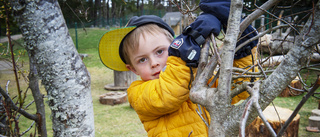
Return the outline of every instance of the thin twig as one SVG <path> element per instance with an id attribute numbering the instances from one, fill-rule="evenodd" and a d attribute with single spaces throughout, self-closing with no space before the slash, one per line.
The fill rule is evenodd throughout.
<path id="1" fill-rule="evenodd" d="M 216 57 L 218 61 L 219 66 L 221 62 L 221 60 L 220 56 L 217 46 L 217 42 L 216 44 L 215 38 L 213 34 L 214 33 L 211 33 L 211 37 L 209 38 L 211 38 L 211 42 L 213 43 L 214 54 Z"/>
<path id="2" fill-rule="evenodd" d="M 295 109 L 294 111 L 287 120 L 284 124 L 284 125 L 280 130 L 278 133 L 278 137 L 281 137 L 291 122 L 298 113 L 307 100 L 313 95 L 315 91 L 319 88 L 320 84 L 320 75 L 318 75 L 318 77 L 314 85 L 302 99 L 301 101 Z"/>
<path id="3" fill-rule="evenodd" d="M 35 115 L 30 114 L 24 110 L 19 107 L 16 106 L 9 96 L 1 87 L 0 85 L 0 92 L 5 99 L 6 100 L 8 100 L 10 104 L 13 108 L 13 110 L 14 110 L 20 113 L 27 118 L 32 120 L 37 121 L 38 119 L 39 118 Z"/>
<path id="4" fill-rule="evenodd" d="M 259 33 L 259 34 L 252 38 L 242 43 L 236 47 L 235 52 L 236 52 L 241 48 L 251 42 L 258 39 L 266 34 L 270 33 L 271 31 L 286 27 L 290 26 L 289 24 L 286 24 L 282 25 L 276 26 L 265 31 Z"/>
<path id="5" fill-rule="evenodd" d="M 245 128 L 246 122 L 248 119 L 249 115 L 252 110 L 251 109 L 253 101 L 251 98 L 247 103 L 245 107 L 245 109 L 242 115 L 241 122 L 240 120 L 239 131 L 240 129 L 239 133 L 239 137 L 245 137 Z"/>
<path id="6" fill-rule="evenodd" d="M 206 125 L 208 128 L 209 126 L 209 124 L 207 122 L 200 113 L 201 109 L 200 112 L 197 108 L 196 111 L 198 115 L 199 115 L 202 120 Z"/>
<path id="7" fill-rule="evenodd" d="M 21 135 L 22 136 L 26 133 L 31 130 L 31 129 L 35 123 L 35 121 L 33 121 L 33 122 L 28 129 L 25 130 L 27 131 L 22 132 Z"/>
<path id="8" fill-rule="evenodd" d="M 266 118 L 263 114 L 263 112 L 259 104 L 259 95 L 260 97 L 259 92 L 260 82 L 256 82 L 254 86 L 252 87 L 254 88 L 248 88 L 251 89 L 247 91 L 251 92 L 251 95 L 253 100 L 253 104 L 258 113 L 259 116 L 266 126 L 269 131 L 272 135 L 274 137 L 276 137 L 276 134 L 272 127 L 269 123 Z"/>
<path id="9" fill-rule="evenodd" d="M 277 136 L 271 125 L 269 123 L 266 118 L 263 114 L 263 112 L 258 102 L 258 100 L 255 100 L 254 102 L 254 106 L 256 109 L 260 118 L 261 118 L 264 123 L 269 131 L 272 135 L 274 137 L 276 137 Z"/>
<path id="10" fill-rule="evenodd" d="M 82 22 L 78 15 L 76 15 L 76 14 L 73 10 L 66 1 L 66 4 L 73 13 L 78 19 L 81 23 L 86 34 L 87 34 L 87 31 L 86 31 L 84 23 Z"/>
<path id="11" fill-rule="evenodd" d="M 304 87 L 308 86 L 303 80 L 299 71 L 298 76 L 299 78 L 301 83 L 302 83 Z"/>
<path id="12" fill-rule="evenodd" d="M 213 87 L 212 86 L 218 78 L 220 73 L 220 69 L 219 68 L 213 79 L 210 81 L 209 86 L 209 87 Z"/>
<path id="13" fill-rule="evenodd" d="M 260 7 L 256 6 L 257 8 L 258 9 L 259 9 L 267 13 L 275 18 L 276 18 L 281 21 L 284 22 L 286 23 L 284 24 L 288 24 L 292 29 L 296 31 L 296 33 L 300 34 L 300 32 L 299 31 L 295 29 L 296 28 L 291 25 L 291 24 L 284 20 L 280 18 L 266 10 Z"/>
<path id="14" fill-rule="evenodd" d="M 34 100 L 32 101 L 23 108 L 26 109 L 34 103 L 35 101 Z M 14 119 L 18 120 L 20 118 L 21 114 L 20 114 Z"/>
<path id="15" fill-rule="evenodd" d="M 231 99 L 232 98 L 236 96 L 244 91 L 246 91 L 248 85 L 252 83 L 250 82 L 244 82 L 241 84 L 234 84 L 231 86 L 236 87 L 232 89 L 231 93 L 230 97 L 231 95 Z"/>
<path id="16" fill-rule="evenodd" d="M 12 62 L 13 71 L 15 76 L 16 84 L 18 92 L 19 99 L 18 99 L 20 103 L 20 106 L 18 107 L 22 107 L 22 103 L 20 102 L 22 102 L 21 93 L 19 81 L 17 72 L 16 67 L 17 69 L 14 56 L 13 47 L 13 46 L 10 34 L 11 33 L 10 29 L 9 16 L 9 12 L 8 3 L 7 4 L 5 0 L 4 2 L 4 7 L 6 14 L 6 21 L 7 33 L 8 41 L 10 49 Z"/>
<path id="17" fill-rule="evenodd" d="M 245 78 L 263 78 L 266 76 L 262 75 L 240 75 L 238 76 L 232 76 L 232 79 Z"/>
<path id="18" fill-rule="evenodd" d="M 295 3 L 289 6 L 277 6 L 277 8 L 281 9 L 285 9 L 292 8 L 302 0 L 297 0 Z"/>

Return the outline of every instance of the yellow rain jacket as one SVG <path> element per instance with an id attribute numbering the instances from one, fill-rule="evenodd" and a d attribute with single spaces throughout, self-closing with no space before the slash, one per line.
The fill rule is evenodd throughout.
<path id="1" fill-rule="evenodd" d="M 189 91 L 188 86 L 190 79 L 190 69 L 186 66 L 184 61 L 177 57 L 171 56 L 168 58 L 167 65 L 165 71 L 160 73 L 159 79 L 157 79 L 146 81 L 139 80 L 132 83 L 128 89 L 128 99 L 131 105 L 135 110 L 144 126 L 145 129 L 148 133 L 148 137 L 187 137 L 191 133 L 191 137 L 206 137 L 208 130 L 205 124 L 195 110 L 197 109 L 197 105 L 191 102 L 189 98 Z M 208 112 L 206 116 L 209 116 Z M 196 70 L 194 68 L 194 73 Z"/>
<path id="2" fill-rule="evenodd" d="M 196 104 L 192 103 L 189 97 L 189 91 L 188 87 L 190 80 L 190 68 L 185 65 L 186 63 L 178 57 L 170 56 L 168 57 L 166 70 L 160 73 L 159 79 L 157 79 L 146 81 L 139 80 L 132 83 L 128 89 L 128 101 L 135 110 L 144 126 L 144 127 L 147 132 L 149 137 L 189 137 L 189 133 L 191 137 L 208 137 L 208 128 L 197 113 L 196 110 L 198 108 Z M 241 59 L 235 61 L 234 66 L 245 66 L 252 64 L 250 55 Z M 233 103 L 237 102 L 248 97 L 250 95 L 246 92 L 244 92 L 233 99 Z M 210 123 L 210 118 L 209 114 L 206 110 L 207 122 Z M 217 87 L 217 81 L 213 86 Z M 192 72 L 196 72 L 195 68 Z M 204 119 L 206 117 L 203 113 Z"/>

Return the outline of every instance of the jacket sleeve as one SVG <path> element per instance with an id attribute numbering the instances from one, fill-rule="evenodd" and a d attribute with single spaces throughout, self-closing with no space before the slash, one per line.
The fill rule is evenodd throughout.
<path id="1" fill-rule="evenodd" d="M 135 110 L 139 116 L 142 122 L 147 121 L 153 120 L 158 118 L 169 113 L 176 111 L 181 107 L 182 103 L 186 101 L 189 97 L 189 91 L 188 86 L 190 78 L 190 69 L 186 66 L 184 61 L 177 57 L 170 56 L 167 61 L 167 66 L 165 70 L 160 73 L 159 79 L 152 80 L 146 81 L 136 81 L 131 84 L 128 90 L 128 99 L 131 105 Z"/>

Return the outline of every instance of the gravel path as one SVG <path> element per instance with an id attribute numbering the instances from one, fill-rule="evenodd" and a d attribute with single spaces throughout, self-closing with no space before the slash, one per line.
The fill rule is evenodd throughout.
<path id="1" fill-rule="evenodd" d="M 10 37 L 14 40 L 16 40 L 22 38 L 22 35 L 20 34 L 18 35 L 13 35 Z M 0 43 L 6 42 L 9 40 L 7 39 L 9 38 L 5 37 L 0 39 Z"/>
<path id="2" fill-rule="evenodd" d="M 10 73 L 14 72 L 12 70 L 12 65 L 11 63 L 4 60 L 0 60 L 0 76 L 1 78 L 1 73 Z M 22 37 L 21 33 L 20 35 L 13 35 L 10 37 L 14 40 L 16 40 L 22 38 Z M 5 37 L 0 39 L 0 43 L 3 43 L 8 41 L 8 39 L 9 38 Z"/>
<path id="3" fill-rule="evenodd" d="M 0 60 L 0 76 L 1 78 L 1 73 L 4 73 L 2 74 L 7 73 L 13 73 L 12 68 L 12 64 L 9 62 L 4 60 Z"/>

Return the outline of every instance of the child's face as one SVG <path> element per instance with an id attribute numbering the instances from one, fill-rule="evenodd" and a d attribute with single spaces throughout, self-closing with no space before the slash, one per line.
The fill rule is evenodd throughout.
<path id="1" fill-rule="evenodd" d="M 158 79 L 161 71 L 166 65 L 166 63 L 168 56 L 168 49 L 171 42 L 168 39 L 163 33 L 160 33 L 155 35 L 149 34 L 145 34 L 145 38 L 141 35 L 139 39 L 140 40 L 139 47 L 138 49 L 137 49 L 129 55 L 132 66 L 127 64 L 127 68 L 133 72 L 138 75 L 140 75 L 141 79 L 145 81 L 149 80 Z"/>

